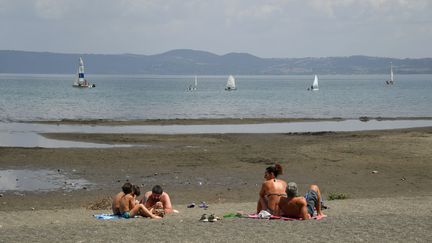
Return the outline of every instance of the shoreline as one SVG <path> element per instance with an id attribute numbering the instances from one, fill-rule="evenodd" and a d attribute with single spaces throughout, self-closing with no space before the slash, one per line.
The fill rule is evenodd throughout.
<path id="1" fill-rule="evenodd" d="M 281 123 L 302 122 L 334 121 L 357 120 L 366 122 L 370 120 L 385 121 L 410 120 L 432 120 L 432 117 L 373 117 L 364 116 L 356 118 L 342 118 L 338 117 L 328 118 L 210 118 L 188 119 L 179 118 L 171 119 L 138 119 L 130 120 L 96 119 L 71 119 L 51 120 L 29 121 L 16 121 L 19 123 L 54 124 L 59 125 L 106 125 L 113 126 L 136 125 L 200 125 L 247 124 Z"/>

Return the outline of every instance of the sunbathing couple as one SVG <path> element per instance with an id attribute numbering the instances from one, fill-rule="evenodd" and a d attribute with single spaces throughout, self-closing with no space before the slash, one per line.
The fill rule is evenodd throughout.
<path id="1" fill-rule="evenodd" d="M 311 185 L 305 196 L 298 196 L 298 189 L 296 183 L 292 182 L 287 184 L 286 182 L 277 178 L 278 175 L 282 174 L 282 168 L 280 164 L 276 164 L 267 168 L 266 168 L 264 176 L 265 180 L 262 185 L 259 195 L 260 196 L 257 207 L 257 214 L 262 210 L 265 210 L 273 215 L 295 218 L 308 219 L 314 216 L 315 209 L 318 217 L 325 217 L 321 210 L 321 194 L 317 185 Z"/>
<path id="2" fill-rule="evenodd" d="M 125 183 L 122 187 L 122 191 L 113 197 L 112 208 L 114 215 L 118 215 L 124 218 L 132 218 L 138 215 L 145 217 L 155 218 L 155 219 L 163 217 L 166 213 L 177 212 L 179 211 L 173 209 L 171 203 L 169 195 L 165 192 L 164 193 L 161 186 L 157 185 L 153 187 L 152 191 L 146 192 L 140 202 L 136 199 L 140 194 L 140 190 L 139 186 L 129 183 Z"/>

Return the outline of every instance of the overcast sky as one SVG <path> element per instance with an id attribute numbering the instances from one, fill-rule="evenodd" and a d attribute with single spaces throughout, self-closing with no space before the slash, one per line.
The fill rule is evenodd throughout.
<path id="1" fill-rule="evenodd" d="M 175 49 L 191 49 L 208 51 L 217 54 L 225 54 L 231 52 L 245 52 L 261 57 L 316 57 L 362 55 L 403 58 L 432 57 L 432 0 L 240 0 L 0 0 L 0 50 L 14 50 L 43 51 L 67 53 L 90 53 L 113 54 L 127 53 L 138 54 L 156 54 Z"/>

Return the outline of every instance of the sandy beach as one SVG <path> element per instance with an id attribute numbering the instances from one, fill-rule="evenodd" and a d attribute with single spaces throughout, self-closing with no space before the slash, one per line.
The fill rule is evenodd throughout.
<path id="1" fill-rule="evenodd" d="M 2 192 L 0 199 L 0 242 L 15 242 L 30 241 L 35 242 L 58 241 L 70 242 L 143 241 L 175 242 L 280 241 L 356 242 L 363 241 L 396 242 L 428 242 L 431 238 L 432 223 L 429 218 L 432 212 L 432 206 L 429 202 L 432 197 L 432 169 L 432 127 L 395 130 L 355 132 L 334 132 L 275 134 L 212 134 L 190 135 L 102 134 L 43 134 L 47 137 L 68 140 L 122 144 L 136 144 L 137 147 L 100 149 L 59 148 L 57 149 L 0 147 L 0 169 L 52 170 L 70 178 L 88 180 L 90 184 L 73 191 L 60 189 L 46 192 Z M 325 201 L 331 207 L 324 212 L 329 216 L 322 220 L 297 221 L 259 220 L 240 218 L 231 218 L 213 223 L 204 223 L 197 221 L 203 213 L 215 213 L 219 216 L 237 211 L 254 212 L 265 168 L 275 162 L 280 162 L 286 172 L 279 178 L 298 183 L 300 191 L 304 192 L 309 184 L 315 183 L 320 186 L 325 199 L 332 193 L 342 193 L 348 195 L 348 199 Z M 92 215 L 96 213 L 108 213 L 107 201 L 127 181 L 140 185 L 143 191 L 150 190 L 153 185 L 160 184 L 171 196 L 174 206 L 181 212 L 159 220 L 139 219 L 110 221 L 95 219 Z M 187 203 L 205 201 L 211 206 L 206 210 L 198 208 L 187 209 Z"/>

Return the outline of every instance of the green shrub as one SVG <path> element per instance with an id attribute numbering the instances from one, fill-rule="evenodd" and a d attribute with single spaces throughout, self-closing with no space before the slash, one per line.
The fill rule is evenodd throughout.
<path id="1" fill-rule="evenodd" d="M 328 200 L 340 200 L 347 199 L 348 197 L 348 195 L 344 193 L 330 192 L 328 196 Z"/>

